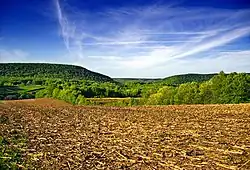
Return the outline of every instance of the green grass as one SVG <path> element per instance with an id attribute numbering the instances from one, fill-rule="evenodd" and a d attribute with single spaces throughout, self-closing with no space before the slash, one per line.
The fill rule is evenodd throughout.
<path id="1" fill-rule="evenodd" d="M 19 168 L 23 167 L 22 162 L 22 151 L 18 146 L 23 145 L 21 146 L 26 145 L 26 139 L 22 137 L 17 137 L 7 138 L 0 136 L 0 168 L 1 170 L 14 169 L 21 169 Z"/>
<path id="2" fill-rule="evenodd" d="M 135 104 L 135 103 L 139 104 L 140 100 L 140 98 L 133 98 L 129 97 L 127 98 L 86 98 L 87 104 L 90 105 L 95 105 L 112 106 L 131 106 Z"/>
<path id="3" fill-rule="evenodd" d="M 27 86 L 18 86 L 22 89 L 19 89 L 25 92 L 31 92 L 43 89 L 45 88 L 45 86 L 37 85 L 31 85 Z"/>
<path id="4" fill-rule="evenodd" d="M 30 92 L 34 92 L 45 88 L 44 86 L 35 85 L 32 85 L 28 86 L 0 86 L 0 95 L 7 95 L 5 94 L 10 95 L 20 93 Z"/>
<path id="5" fill-rule="evenodd" d="M 19 124 L 13 125 L 13 123 L 10 119 L 7 114 L 2 114 L 4 115 L 0 115 L 0 126 L 4 127 L 3 131 L 0 131 L 0 169 L 3 170 L 11 169 L 14 170 L 20 169 L 26 167 L 26 164 L 24 160 L 23 153 L 24 153 L 26 148 L 27 148 L 27 139 L 23 132 L 21 127 Z"/>

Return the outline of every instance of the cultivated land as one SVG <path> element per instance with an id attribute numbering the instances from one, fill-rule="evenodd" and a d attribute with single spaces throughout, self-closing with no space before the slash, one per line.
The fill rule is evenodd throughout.
<path id="1" fill-rule="evenodd" d="M 0 95 L 7 94 L 11 95 L 12 94 L 21 93 L 24 92 L 22 93 L 26 92 L 29 93 L 38 91 L 45 88 L 44 86 L 36 85 L 31 85 L 29 86 L 0 86 Z"/>
<path id="2" fill-rule="evenodd" d="M 32 100 L 11 101 L 0 103 L 0 134 L 4 140 L 4 146 L 10 150 L 21 153 L 21 158 L 16 161 L 17 166 L 20 168 L 27 166 L 39 169 L 250 169 L 250 104 L 224 105 L 197 105 L 163 106 L 119 107 L 85 106 L 72 106 L 60 101 L 48 99 L 36 99 Z M 7 161 L 14 161 L 11 154 L 3 156 L 2 152 L 1 159 Z"/>

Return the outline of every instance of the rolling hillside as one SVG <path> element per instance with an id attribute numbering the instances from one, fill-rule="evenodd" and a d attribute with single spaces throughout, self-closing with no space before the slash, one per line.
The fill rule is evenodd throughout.
<path id="1" fill-rule="evenodd" d="M 162 78 L 162 81 L 168 84 L 172 84 L 175 85 L 191 82 L 201 82 L 206 81 L 210 79 L 214 76 L 218 74 L 183 74 L 181 75 L 176 75 L 164 78 L 163 80 Z"/>
<path id="2" fill-rule="evenodd" d="M 176 85 L 185 83 L 190 82 L 201 82 L 206 81 L 210 79 L 217 74 L 182 74 L 180 75 L 175 75 L 164 78 L 160 79 L 162 78 L 149 79 L 145 78 L 114 78 L 114 80 L 122 83 L 127 82 L 134 82 L 151 83 L 162 83 L 162 82 L 166 84 Z"/>
<path id="3" fill-rule="evenodd" d="M 114 80 L 121 83 L 130 82 L 134 82 L 147 83 L 154 82 L 159 80 L 163 80 L 159 78 L 113 78 L 113 80 Z"/>
<path id="4" fill-rule="evenodd" d="M 1 63 L 0 66 L 0 76 L 13 77 L 25 77 L 46 78 L 52 78 L 73 79 L 81 79 L 99 81 L 105 82 L 114 80 L 105 75 L 91 71 L 85 68 L 79 66 L 69 65 L 59 64 L 37 63 Z"/>

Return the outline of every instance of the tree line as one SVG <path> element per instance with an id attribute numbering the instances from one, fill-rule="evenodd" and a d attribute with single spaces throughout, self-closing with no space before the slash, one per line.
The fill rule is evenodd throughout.
<path id="1" fill-rule="evenodd" d="M 86 98 L 93 97 L 127 97 L 136 98 L 140 98 L 140 101 L 134 102 L 134 105 L 158 105 L 181 104 L 212 104 L 235 103 L 242 103 L 250 101 L 250 76 L 245 73 L 232 73 L 227 75 L 223 71 L 209 80 L 201 83 L 195 82 L 191 82 L 185 83 L 175 86 L 157 83 L 144 83 L 129 82 L 122 85 L 110 83 L 100 83 L 80 82 L 71 82 L 60 84 L 54 83 L 53 85 L 49 85 L 46 89 L 42 90 L 37 93 L 36 97 L 50 97 L 60 99 L 75 104 L 79 104 L 86 103 Z"/>
<path id="2" fill-rule="evenodd" d="M 16 98 L 28 98 L 29 96 L 39 98 L 45 97 L 54 98 L 66 101 L 73 104 L 92 104 L 88 98 L 130 98 L 130 100 L 119 100 L 119 104 L 130 105 L 157 105 L 180 104 L 201 104 L 240 103 L 249 102 L 250 98 L 250 75 L 246 73 L 237 73 L 225 74 L 223 71 L 214 76 L 209 80 L 201 82 L 191 82 L 179 84 L 169 84 L 169 82 L 159 81 L 148 82 L 126 81 L 122 83 L 116 82 L 99 82 L 91 80 L 68 79 L 38 78 L 33 78 L 29 77 L 23 78 L 6 78 L 0 80 L 0 86 L 19 86 L 40 85 L 46 88 L 36 92 L 21 94 Z"/>
<path id="3" fill-rule="evenodd" d="M 161 88 L 155 93 L 151 95 L 146 100 L 146 104 L 158 105 L 179 104 L 213 104 L 236 103 L 242 103 L 250 101 L 250 76 L 245 73 L 233 73 L 226 75 L 223 71 L 218 74 L 211 79 L 202 83 L 193 82 L 187 83 L 182 84 L 177 87 L 165 86 Z"/>

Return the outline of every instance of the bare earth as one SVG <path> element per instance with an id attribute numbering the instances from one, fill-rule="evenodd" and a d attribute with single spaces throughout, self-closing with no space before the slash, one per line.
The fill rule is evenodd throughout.
<path id="1" fill-rule="evenodd" d="M 11 135 L 12 130 L 25 134 L 28 139 L 28 146 L 24 148 L 25 152 L 24 156 L 28 162 L 38 169 L 154 169 L 250 169 L 250 104 L 228 105 L 192 105 L 170 106 L 134 107 L 72 106 L 61 101 L 46 99 L 33 100 L 13 101 L 0 103 L 0 116 L 8 117 L 8 123 L 0 123 L 0 135 Z"/>

